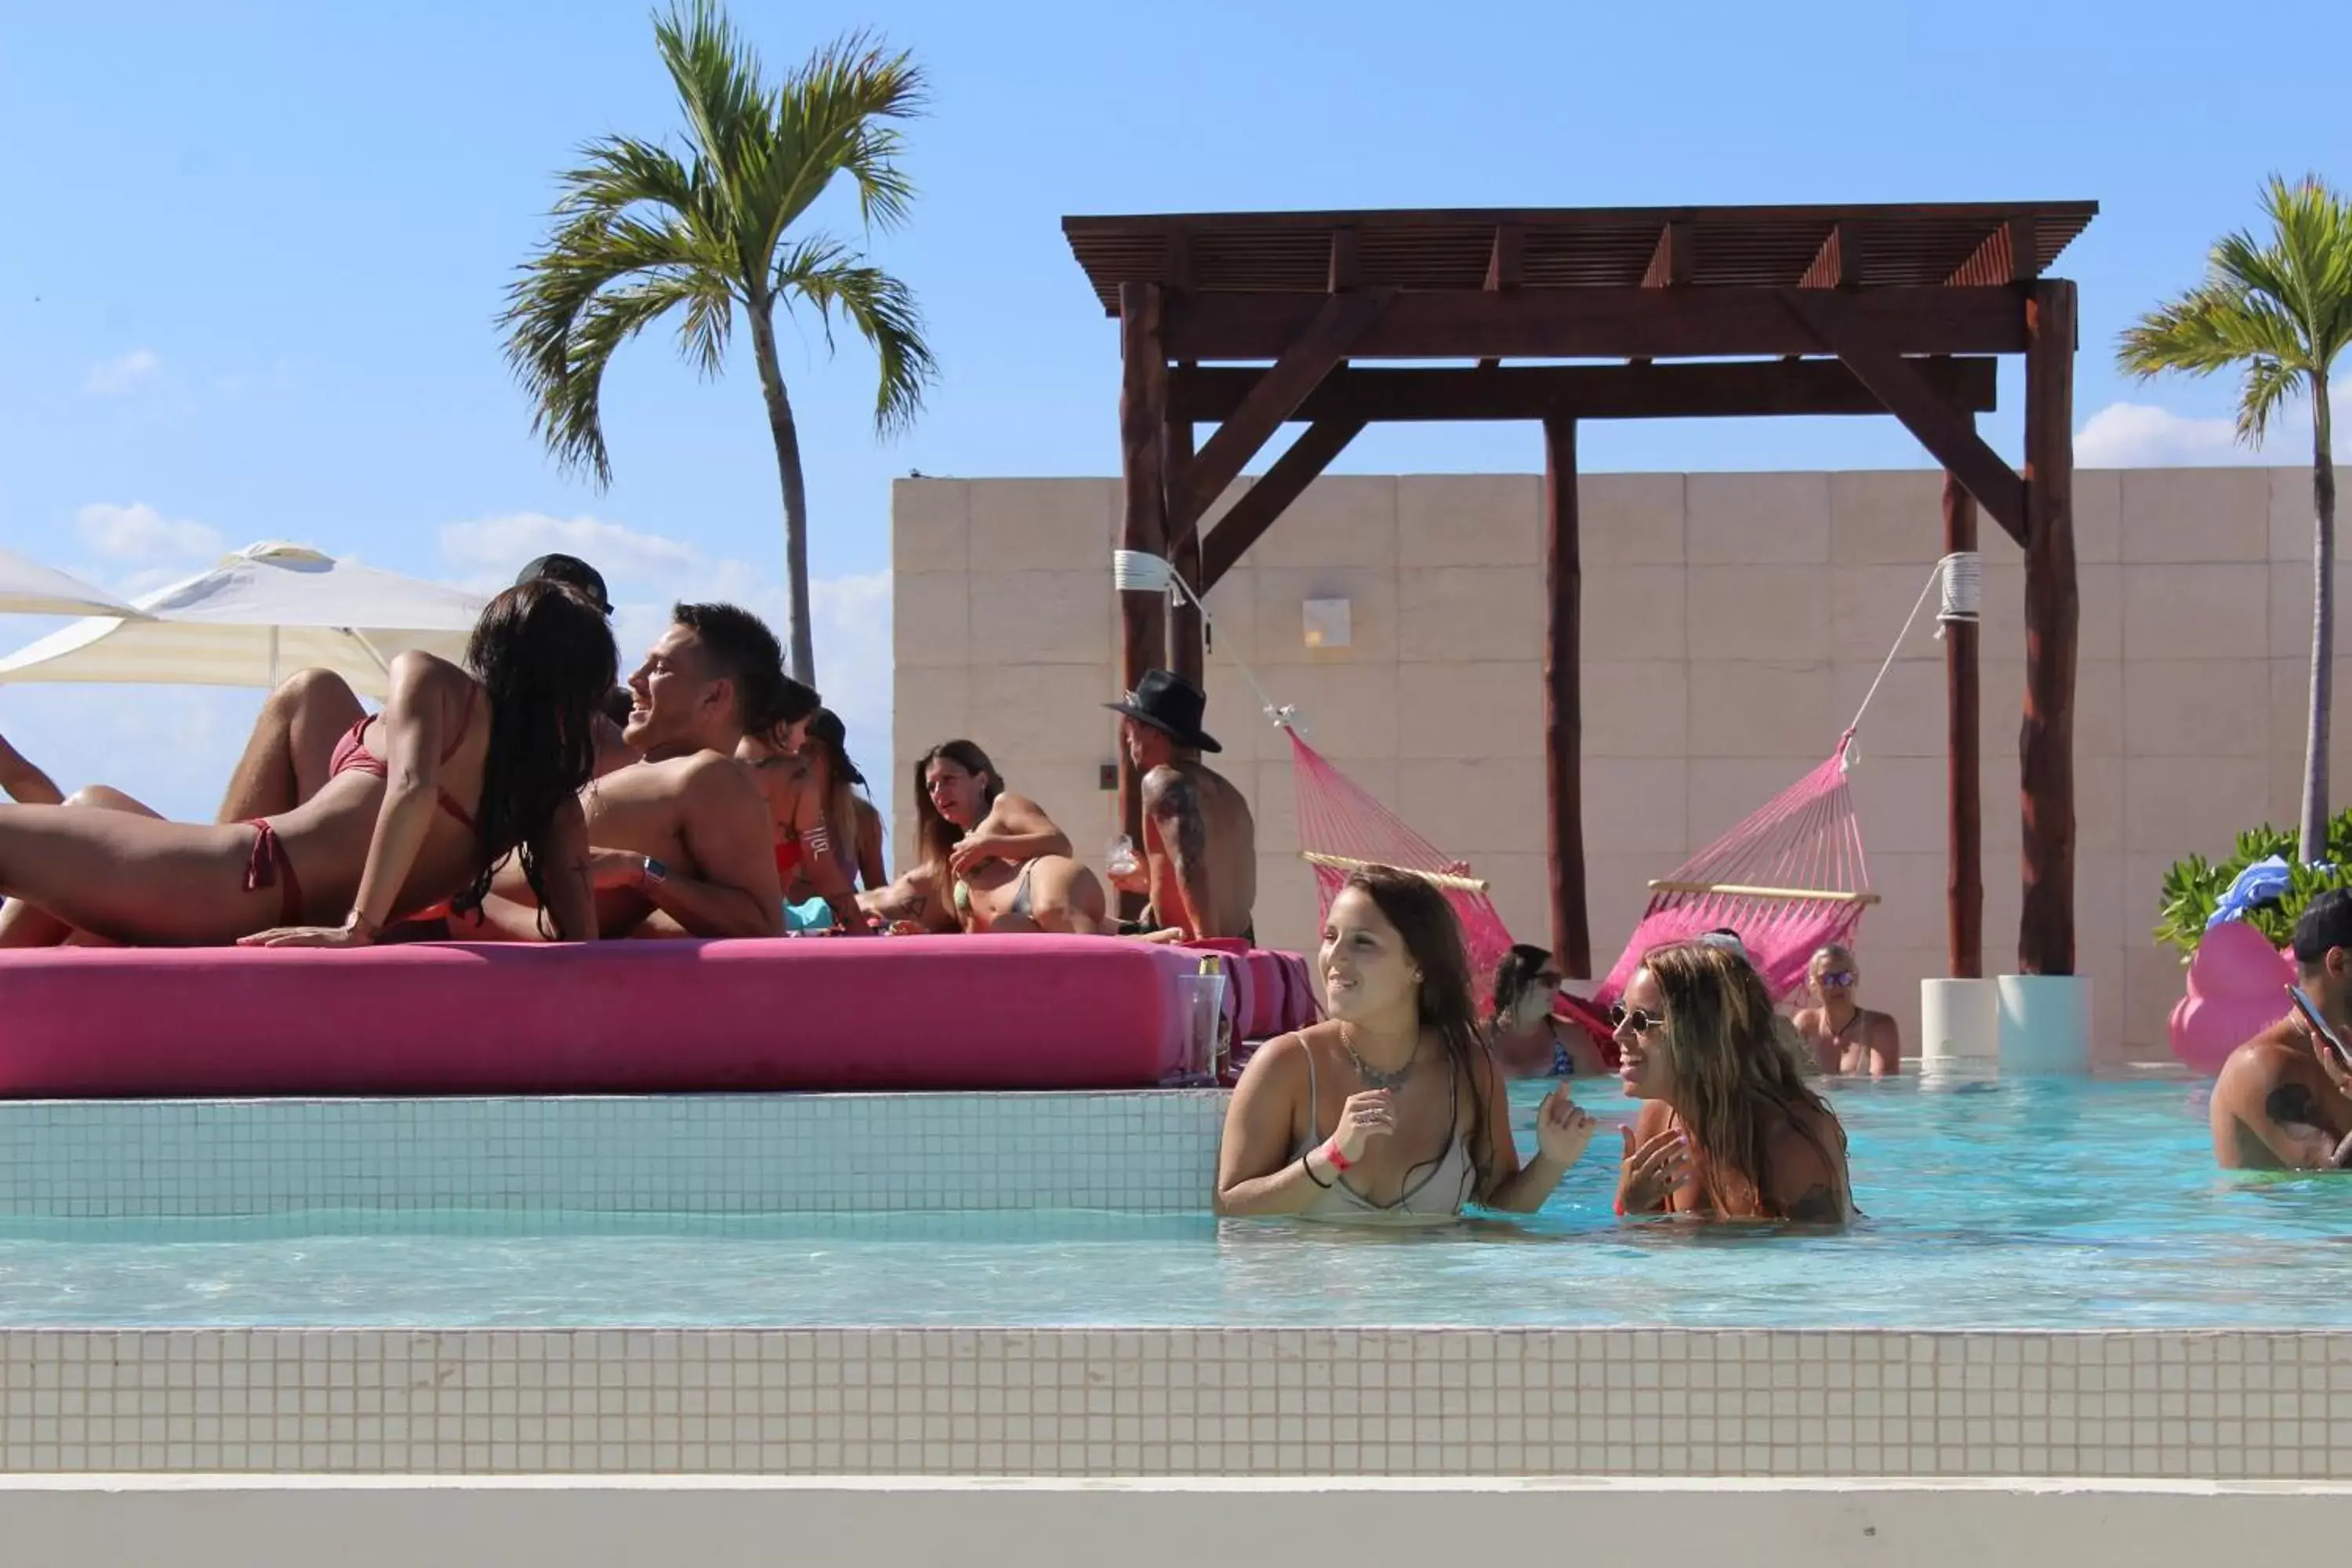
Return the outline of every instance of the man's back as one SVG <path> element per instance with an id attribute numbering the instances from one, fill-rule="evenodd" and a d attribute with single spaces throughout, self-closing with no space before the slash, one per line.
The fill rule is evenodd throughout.
<path id="1" fill-rule="evenodd" d="M 1245 796 L 1229 781 L 1196 758 L 1186 757 L 1157 766 L 1146 782 L 1146 802 L 1164 804 L 1176 821 L 1154 823 L 1163 851 L 1151 857 L 1152 900 L 1161 923 L 1178 924 L 1187 905 L 1178 871 L 1165 852 L 1165 839 L 1183 837 L 1181 819 L 1197 819 L 1197 849 L 1207 909 L 1200 911 L 1198 937 L 1240 937 L 1251 934 L 1257 870 L 1255 819 Z"/>

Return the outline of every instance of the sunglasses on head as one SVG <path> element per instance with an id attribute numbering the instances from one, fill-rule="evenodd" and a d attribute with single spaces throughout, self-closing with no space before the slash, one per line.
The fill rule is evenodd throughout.
<path id="1" fill-rule="evenodd" d="M 1824 985 L 1848 987 L 1853 985 L 1856 978 L 1854 973 L 1849 970 L 1824 972 L 1819 978 L 1819 983 Z"/>
<path id="2" fill-rule="evenodd" d="M 1608 1009 L 1607 1017 L 1612 1031 L 1628 1027 L 1637 1034 L 1646 1034 L 1664 1026 L 1666 1020 L 1662 1015 L 1653 1015 L 1641 1008 L 1629 1008 L 1621 1004 L 1614 1004 Z"/>

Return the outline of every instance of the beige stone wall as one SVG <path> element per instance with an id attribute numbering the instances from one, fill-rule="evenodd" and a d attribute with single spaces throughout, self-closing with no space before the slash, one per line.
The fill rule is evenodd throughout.
<path id="1" fill-rule="evenodd" d="M 1581 480 L 1586 834 L 1595 961 L 1605 968 L 1639 917 L 1646 885 L 1824 757 L 1857 706 L 1940 553 L 1939 475 L 1907 472 L 1589 475 Z M 1287 743 L 1260 719 L 1234 658 L 1306 717 L 1310 742 L 1438 845 L 1474 862 L 1515 932 L 1545 941 L 1539 664 L 1545 610 L 1536 476 L 1332 477 L 1317 483 L 1211 596 L 1210 725 L 1261 821 L 1261 936 L 1276 946 L 1311 944 L 1314 895 L 1297 849 Z M 2076 498 L 2081 605 L 2077 713 L 2079 969 L 2093 979 L 2102 1052 L 2113 1058 L 2158 1055 L 2179 972 L 2147 939 L 2163 868 L 2181 853 L 2223 854 L 2240 828 L 2296 811 L 2310 618 L 2310 490 L 2306 469 L 2212 468 L 2079 473 Z M 941 738 L 974 739 L 1095 856 L 1116 826 L 1098 769 L 1114 757 L 1117 615 L 1108 558 L 1119 524 L 1116 479 L 900 480 L 894 495 L 897 755 L 902 767 Z M 1944 972 L 1945 687 L 1931 608 L 1906 641 L 1864 725 L 1853 786 L 1881 906 L 1864 925 L 1866 994 L 1905 1017 L 1916 1016 L 1916 980 Z M 1987 520 L 1982 650 L 1987 959 L 1995 971 L 2012 963 L 2019 900 L 2016 742 L 2023 679 L 2021 552 Z M 1353 646 L 1319 651 L 1304 646 L 1301 603 L 1317 596 L 1351 601 Z M 2352 724 L 2342 724 L 2334 767 L 2352 779 Z M 898 779 L 898 843 L 908 843 L 913 797 Z"/>

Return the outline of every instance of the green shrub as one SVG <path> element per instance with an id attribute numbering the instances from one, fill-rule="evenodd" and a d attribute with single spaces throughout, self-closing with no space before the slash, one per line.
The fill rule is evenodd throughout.
<path id="1" fill-rule="evenodd" d="M 2277 900 L 2256 905 L 2245 919 L 2276 946 L 2284 946 L 2306 905 L 2323 890 L 2352 885 L 2352 807 L 2330 820 L 2325 868 L 2296 863 L 2295 832 L 2267 826 L 2239 834 L 2232 857 L 2214 863 L 2194 854 L 2174 864 L 2166 874 L 2161 889 L 2159 919 L 2152 932 L 2158 942 L 2179 949 L 2185 962 L 2195 952 L 2221 898 L 2247 866 L 2274 855 L 2288 862 L 2290 884 Z"/>

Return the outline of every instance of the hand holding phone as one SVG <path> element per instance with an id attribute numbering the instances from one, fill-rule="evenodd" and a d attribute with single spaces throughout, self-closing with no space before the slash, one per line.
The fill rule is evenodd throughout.
<path id="1" fill-rule="evenodd" d="M 2326 1022 L 2314 1000 L 2300 985 L 2291 984 L 2286 987 L 2293 1005 L 2310 1028 L 2315 1039 L 2331 1052 L 2339 1071 L 2352 1076 L 2352 1051 Z"/>

